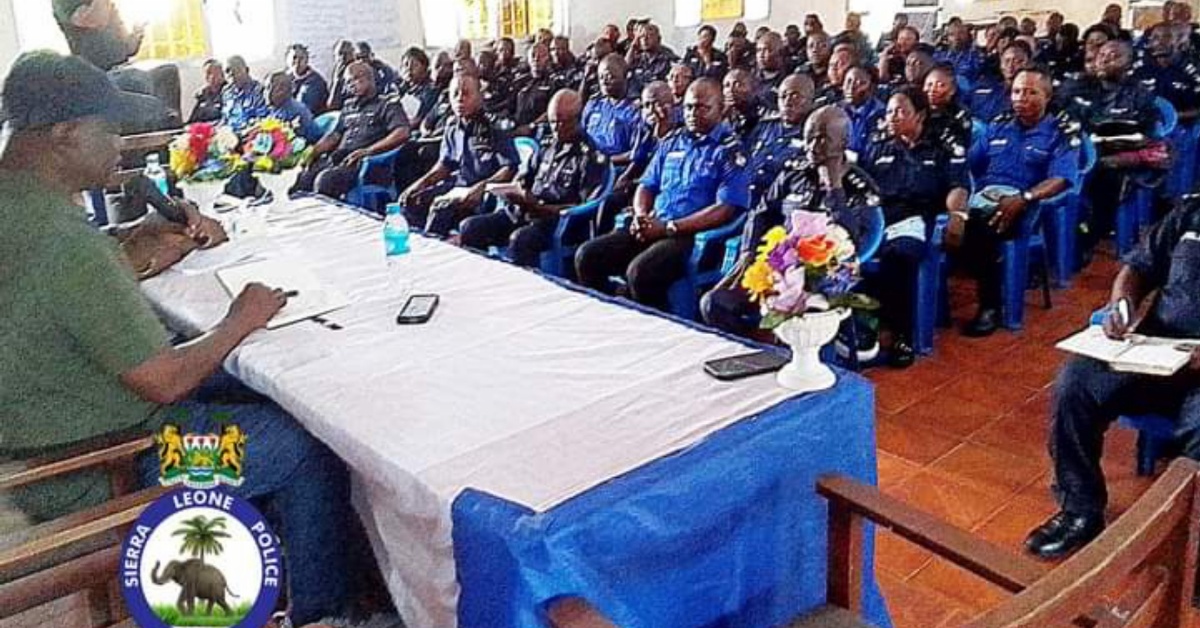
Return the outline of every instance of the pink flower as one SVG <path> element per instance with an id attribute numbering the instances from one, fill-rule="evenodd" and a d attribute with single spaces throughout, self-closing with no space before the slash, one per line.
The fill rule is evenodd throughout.
<path id="1" fill-rule="evenodd" d="M 776 294 L 767 299 L 767 305 L 770 309 L 783 314 L 798 314 L 803 313 L 807 305 L 807 294 L 805 290 L 805 273 L 804 266 L 789 269 L 781 278 L 778 274 L 775 286 Z"/>
<path id="2" fill-rule="evenodd" d="M 790 235 L 802 239 L 826 234 L 829 228 L 830 218 L 825 214 L 820 212 L 798 211 L 793 211 L 790 216 Z"/>

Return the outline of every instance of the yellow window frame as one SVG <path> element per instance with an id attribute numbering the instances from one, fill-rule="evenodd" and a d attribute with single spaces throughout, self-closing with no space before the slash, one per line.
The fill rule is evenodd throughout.
<path id="1" fill-rule="evenodd" d="M 743 17 L 745 12 L 745 0 L 702 0 L 701 7 L 701 17 L 702 21 L 739 18 Z"/>
<path id="2" fill-rule="evenodd" d="M 203 0 L 160 0 L 171 5 L 168 19 L 158 21 L 147 26 L 141 47 L 135 59 L 140 60 L 183 60 L 210 57 L 210 47 L 207 35 L 207 28 Z"/>

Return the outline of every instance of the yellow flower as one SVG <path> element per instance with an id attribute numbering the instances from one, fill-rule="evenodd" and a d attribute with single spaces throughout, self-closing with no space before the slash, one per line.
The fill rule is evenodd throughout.
<path id="1" fill-rule="evenodd" d="M 773 290 L 774 285 L 773 276 L 773 272 L 766 260 L 762 259 L 754 263 L 748 268 L 744 274 L 741 282 L 741 286 L 749 291 L 751 296 L 751 301 L 758 301 L 764 297 Z"/>
<path id="2" fill-rule="evenodd" d="M 254 168 L 257 171 L 266 172 L 270 172 L 274 170 L 275 164 L 274 160 L 269 157 L 264 156 L 255 161 Z"/>
<path id="3" fill-rule="evenodd" d="M 283 122 L 276 118 L 269 118 L 264 120 L 259 124 L 262 131 L 268 132 L 276 130 L 281 130 L 285 128 Z"/>
<path id="4" fill-rule="evenodd" d="M 768 231 L 763 238 L 763 244 L 758 247 L 757 252 L 760 257 L 766 256 L 788 237 L 788 231 L 781 226 L 776 226 Z"/>

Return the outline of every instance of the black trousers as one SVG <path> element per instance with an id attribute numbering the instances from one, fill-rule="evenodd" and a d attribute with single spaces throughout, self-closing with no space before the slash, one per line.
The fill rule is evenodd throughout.
<path id="1" fill-rule="evenodd" d="M 880 317 L 884 325 L 895 334 L 911 339 L 913 324 L 915 285 L 919 267 L 928 252 L 928 243 L 913 236 L 886 240 L 881 246 L 877 254 L 879 261 L 879 272 L 866 278 L 864 290 L 880 302 Z"/>
<path id="2" fill-rule="evenodd" d="M 1118 416 L 1154 413 L 1178 418 L 1176 433 L 1182 444 L 1184 456 L 1200 460 L 1200 376 L 1187 372 L 1168 378 L 1114 372 L 1105 363 L 1085 358 L 1076 358 L 1067 364 L 1060 373 L 1055 385 L 1049 446 L 1055 473 L 1055 495 L 1064 511 L 1079 515 L 1102 515 L 1107 503 L 1107 492 L 1101 465 L 1104 436 L 1109 426 Z"/>
<path id="3" fill-rule="evenodd" d="M 339 149 L 320 158 L 299 174 L 295 188 L 296 191 L 313 192 L 337 199 L 342 199 L 357 185 L 361 164 L 350 167 L 339 165 L 350 152 Z M 370 168 L 367 174 L 367 183 L 385 185 L 392 182 L 395 176 L 393 171 L 380 168 Z"/>
<path id="4" fill-rule="evenodd" d="M 604 292 L 610 288 L 609 277 L 624 276 L 627 281 L 631 298 L 639 303 L 666 310 L 669 286 L 684 276 L 693 247 L 693 236 L 682 236 L 669 237 L 650 244 L 639 242 L 629 231 L 619 230 L 584 243 L 577 251 L 575 260 L 577 276 L 581 285 Z"/>
<path id="5" fill-rule="evenodd" d="M 741 287 L 713 289 L 702 296 L 700 303 L 700 314 L 706 325 L 747 338 L 759 327 L 761 316 L 758 306 L 750 301 L 749 293 Z"/>
<path id="6" fill-rule="evenodd" d="M 961 254 L 969 273 L 977 280 L 979 305 L 983 309 L 1000 309 L 1002 304 L 1002 266 L 1001 247 L 1004 242 L 1015 237 L 1016 224 L 1006 234 L 999 234 L 988 223 L 989 217 L 973 214 L 967 222 Z"/>
<path id="7" fill-rule="evenodd" d="M 516 222 L 505 210 L 501 209 L 491 213 L 470 217 L 461 223 L 460 232 L 461 245 L 483 251 L 492 246 L 504 246 L 507 242 L 510 256 L 514 263 L 523 267 L 536 267 L 540 265 L 541 253 L 549 249 L 553 235 L 558 223 L 558 217 L 547 217 L 524 222 Z"/>

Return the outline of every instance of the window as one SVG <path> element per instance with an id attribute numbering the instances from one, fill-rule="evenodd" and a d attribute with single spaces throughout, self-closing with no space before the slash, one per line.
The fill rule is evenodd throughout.
<path id="1" fill-rule="evenodd" d="M 702 0 L 701 7 L 701 17 L 702 21 L 739 18 L 743 17 L 745 11 L 744 0 Z"/>
<path id="2" fill-rule="evenodd" d="M 541 28 L 553 28 L 554 0 L 500 0 L 500 18 L 499 31 L 501 35 L 517 38 L 523 38 L 531 35 Z"/>
<path id="3" fill-rule="evenodd" d="M 462 0 L 464 17 L 463 23 L 462 36 L 471 39 L 485 39 L 491 37 L 492 30 L 489 18 L 489 9 L 487 0 Z"/>
<path id="4" fill-rule="evenodd" d="M 725 19 L 765 20 L 769 17 L 771 0 L 675 0 L 675 26 L 683 28 L 694 27 L 706 22 Z"/>
<path id="5" fill-rule="evenodd" d="M 142 45 L 135 59 L 140 60 L 181 60 L 208 57 L 209 45 L 203 4 L 202 0 L 116 0 L 116 4 L 127 23 L 142 22 L 146 24 Z"/>

